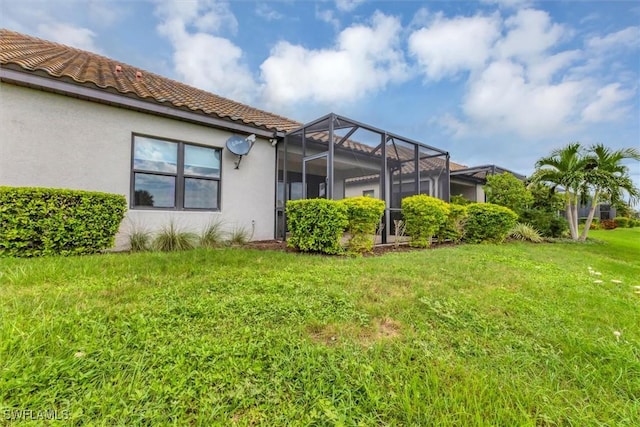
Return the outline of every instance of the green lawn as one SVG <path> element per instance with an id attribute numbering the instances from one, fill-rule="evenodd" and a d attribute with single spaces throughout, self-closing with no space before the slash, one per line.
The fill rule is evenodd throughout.
<path id="1" fill-rule="evenodd" d="M 338 258 L 238 249 L 202 250 L 170 254 L 152 253 L 40 259 L 0 259 L 0 407 L 4 419 L 21 414 L 33 418 L 56 409 L 65 423 L 84 425 L 457 425 L 611 425 L 640 424 L 640 297 L 633 286 L 640 286 L 640 228 L 591 232 L 601 242 L 540 244 L 467 245 L 362 258 Z M 41 425 L 43 420 L 33 420 L 19 425 Z"/>

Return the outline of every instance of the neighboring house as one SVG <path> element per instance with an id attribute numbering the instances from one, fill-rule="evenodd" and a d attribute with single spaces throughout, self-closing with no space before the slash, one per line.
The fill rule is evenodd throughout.
<path id="1" fill-rule="evenodd" d="M 524 181 L 527 177 L 496 165 L 487 165 L 472 167 L 468 167 L 452 163 L 450 175 L 451 185 L 451 195 L 460 195 L 473 202 L 485 202 L 486 199 L 483 187 L 489 175 L 501 174 L 505 172 L 510 173 L 520 180 Z"/>
<path id="2" fill-rule="evenodd" d="M 126 195 L 130 209 L 117 237 L 117 247 L 126 247 L 126 234 L 134 227 L 155 230 L 171 221 L 197 232 L 213 221 L 221 220 L 228 228 L 243 227 L 250 231 L 254 241 L 284 236 L 284 201 L 298 198 L 325 197 L 337 199 L 352 195 L 368 195 L 385 200 L 389 209 L 386 221 L 398 214 L 402 196 L 423 193 L 448 200 L 450 194 L 469 194 L 469 199 L 482 201 L 480 177 L 459 172 L 468 168 L 450 162 L 448 152 L 333 114 L 328 115 L 305 125 L 293 120 L 251 107 L 99 55 L 6 30 L 0 30 L 0 185 L 53 187 L 101 191 Z M 255 135 L 255 144 L 237 168 L 239 158 L 224 147 L 231 137 L 242 139 Z"/>
<path id="3" fill-rule="evenodd" d="M 274 214 L 276 150 L 270 140 L 284 137 L 284 132 L 302 126 L 298 122 L 232 101 L 102 56 L 5 30 L 0 30 L 0 130 L 0 185 L 54 187 L 102 191 L 126 195 L 130 207 L 117 240 L 118 247 L 125 246 L 127 230 L 134 225 L 154 230 L 172 220 L 184 227 L 199 230 L 212 221 L 220 219 L 230 227 L 253 228 L 253 239 L 272 239 L 274 235 Z M 245 137 L 254 134 L 257 138 L 250 154 L 244 157 L 239 169 L 235 169 L 236 156 L 224 149 L 226 140 L 234 134 Z"/>
<path id="4" fill-rule="evenodd" d="M 594 218 L 601 220 L 605 220 L 614 219 L 616 216 L 616 211 L 615 207 L 608 203 L 600 203 L 597 207 L 594 214 Z M 578 218 L 587 218 L 591 207 L 590 201 L 587 205 L 583 205 L 579 206 L 578 211 Z"/>

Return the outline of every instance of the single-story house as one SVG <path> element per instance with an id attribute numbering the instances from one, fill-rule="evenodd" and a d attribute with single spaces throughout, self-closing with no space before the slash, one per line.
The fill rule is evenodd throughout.
<path id="1" fill-rule="evenodd" d="M 0 34 L 0 185 L 53 187 L 101 191 L 126 195 L 130 209 L 117 237 L 117 247 L 126 248 L 128 234 L 134 227 L 153 231 L 171 221 L 197 232 L 213 221 L 221 221 L 229 228 L 241 227 L 250 231 L 253 241 L 284 237 L 284 205 L 286 200 L 317 197 L 338 198 L 365 194 L 385 200 L 388 207 L 387 226 L 398 213 L 402 197 L 412 194 L 428 194 L 448 200 L 450 194 L 462 194 L 472 200 L 483 201 L 482 174 L 489 171 L 463 167 L 450 161 L 448 152 L 332 113 L 312 122 L 305 124 L 225 98 L 96 54 L 3 29 Z"/>

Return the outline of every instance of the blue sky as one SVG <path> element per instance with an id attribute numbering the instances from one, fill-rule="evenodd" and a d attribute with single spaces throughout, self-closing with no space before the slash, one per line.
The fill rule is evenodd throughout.
<path id="1" fill-rule="evenodd" d="M 600 142 L 616 148 L 640 146 L 640 4 L 634 1 L 377 1 L 357 0 L 313 1 L 126 0 L 64 0 L 60 1 L 0 0 L 0 26 L 90 50 L 127 63 L 305 123 L 331 111 L 450 151 L 453 160 L 467 165 L 496 164 L 529 175 L 537 159 L 574 140 L 587 145 Z M 640 184 L 640 166 L 633 164 L 631 173 Z"/>

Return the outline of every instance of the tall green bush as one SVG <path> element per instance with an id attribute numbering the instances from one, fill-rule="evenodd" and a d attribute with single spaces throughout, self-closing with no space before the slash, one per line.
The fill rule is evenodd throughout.
<path id="1" fill-rule="evenodd" d="M 491 175 L 487 177 L 487 182 L 484 188 L 487 202 L 507 207 L 519 215 L 532 204 L 534 199 L 532 195 L 523 182 L 510 173 L 505 172 L 498 175 Z"/>
<path id="2" fill-rule="evenodd" d="M 613 219 L 616 223 L 617 227 L 625 228 L 630 227 L 630 219 L 625 217 L 617 217 Z"/>
<path id="3" fill-rule="evenodd" d="M 290 235 L 287 241 L 289 246 L 308 252 L 320 252 L 330 254 L 342 253 L 341 239 L 345 229 L 348 225 L 347 209 L 345 205 L 336 201 L 324 199 L 305 199 L 303 200 L 288 201 L 286 205 L 287 224 Z"/>
<path id="4" fill-rule="evenodd" d="M 432 238 L 442 226 L 446 223 L 449 210 L 448 204 L 441 200 L 427 195 L 415 195 L 403 199 L 401 204 L 402 212 L 406 226 L 406 234 L 411 237 L 410 245 L 417 247 L 427 247 L 431 244 Z"/>
<path id="5" fill-rule="evenodd" d="M 126 198 L 121 195 L 75 190 L 29 187 L 0 187 L 0 255 L 27 257 L 49 255 L 70 255 L 95 253 L 113 246 L 115 236 L 126 211 Z"/>
<path id="6" fill-rule="evenodd" d="M 465 226 L 465 240 L 471 243 L 487 242 L 502 242 L 516 223 L 518 218 L 517 214 L 510 209 L 505 207 L 489 203 L 476 203 L 468 206 L 467 211 L 468 215 Z"/>
<path id="7" fill-rule="evenodd" d="M 539 231 L 542 236 L 556 238 L 564 236 L 568 231 L 569 228 L 568 223 L 564 217 L 558 215 L 557 211 L 552 211 L 539 208 L 527 209 L 522 212 L 519 218 L 520 222 L 529 224 L 537 230 Z"/>
<path id="8" fill-rule="evenodd" d="M 351 236 L 349 242 L 349 251 L 357 253 L 370 252 L 373 248 L 376 229 L 384 212 L 385 206 L 385 202 L 381 200 L 370 197 L 361 196 L 342 199 L 338 202 L 345 206 L 348 220 L 347 231 Z"/>
<path id="9" fill-rule="evenodd" d="M 464 233 L 464 226 L 467 216 L 467 206 L 458 204 L 450 204 L 446 222 L 441 226 L 437 233 L 439 242 L 447 241 L 448 240 L 457 243 L 461 241 Z"/>
<path id="10" fill-rule="evenodd" d="M 467 199 L 461 194 L 458 195 L 454 195 L 450 196 L 450 204 L 461 205 L 467 205 L 473 202 Z"/>

